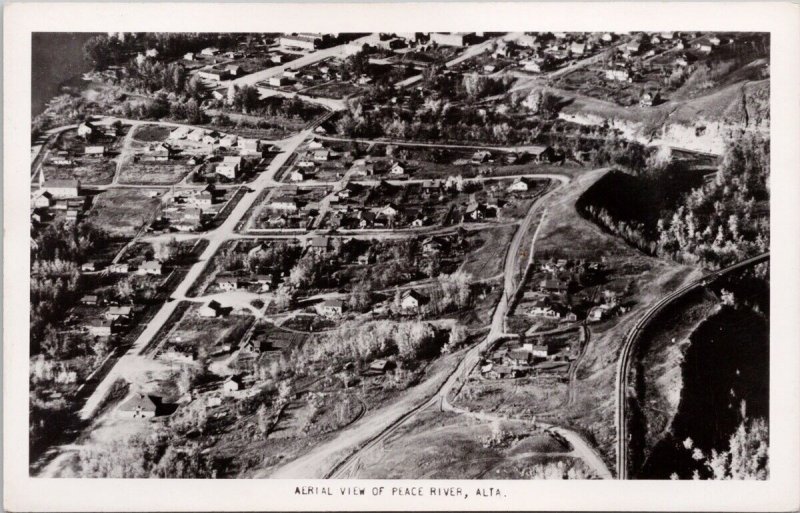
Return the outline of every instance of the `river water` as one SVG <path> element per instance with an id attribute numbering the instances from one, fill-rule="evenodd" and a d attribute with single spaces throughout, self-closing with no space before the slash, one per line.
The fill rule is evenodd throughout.
<path id="1" fill-rule="evenodd" d="M 91 65 L 84 60 L 82 47 L 85 42 L 96 33 L 40 33 L 32 34 L 32 117 L 43 111 L 47 102 L 53 97 L 59 94 L 63 85 L 80 85 L 80 76 L 91 69 Z"/>
<path id="2" fill-rule="evenodd" d="M 745 400 L 747 417 L 769 417 L 769 329 L 765 317 L 746 308 L 738 309 L 726 307 L 702 323 L 691 337 L 692 344 L 686 353 L 682 371 L 684 383 L 680 405 L 670 433 L 657 444 L 641 472 L 639 479 L 666 479 L 673 473 L 684 479 L 691 478 L 692 470 L 699 466 L 691 458 L 692 452 L 683 447 L 683 441 L 690 436 L 696 446 L 709 453 L 710 449 L 727 450 L 729 438 L 741 420 L 740 405 Z"/>

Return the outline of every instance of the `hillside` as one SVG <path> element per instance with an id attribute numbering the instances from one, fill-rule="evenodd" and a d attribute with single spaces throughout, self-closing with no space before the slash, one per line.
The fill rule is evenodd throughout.
<path id="1" fill-rule="evenodd" d="M 653 107 L 622 107 L 613 103 L 583 96 L 564 95 L 575 99 L 560 112 L 559 117 L 576 123 L 588 125 L 602 125 L 606 123 L 622 132 L 625 137 L 645 143 L 653 143 L 719 154 L 724 150 L 724 140 L 741 130 L 764 132 L 769 131 L 769 100 L 770 90 L 769 79 L 757 81 L 737 82 L 711 91 L 707 94 L 686 101 L 678 102 L 669 99 L 660 105 Z"/>

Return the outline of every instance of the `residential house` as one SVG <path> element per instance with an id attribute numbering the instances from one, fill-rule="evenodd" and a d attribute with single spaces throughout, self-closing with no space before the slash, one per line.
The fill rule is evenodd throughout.
<path id="1" fill-rule="evenodd" d="M 530 311 L 530 315 L 538 317 L 543 317 L 549 319 L 558 320 L 561 316 L 560 312 L 548 301 L 544 299 L 542 299 L 535 302 Z"/>
<path id="2" fill-rule="evenodd" d="M 534 358 L 548 358 L 552 354 L 550 346 L 541 344 L 523 343 L 522 349 L 531 353 Z"/>
<path id="3" fill-rule="evenodd" d="M 213 318 L 218 316 L 222 314 L 222 307 L 220 303 L 215 300 L 211 300 L 206 304 L 202 306 L 198 309 L 198 316 L 206 318 Z"/>
<path id="4" fill-rule="evenodd" d="M 221 163 L 216 166 L 216 173 L 229 179 L 232 180 L 236 179 L 241 170 L 242 162 L 242 156 L 226 156 Z"/>
<path id="5" fill-rule="evenodd" d="M 155 402 L 150 396 L 139 393 L 135 393 L 118 407 L 117 413 L 119 417 L 139 419 L 155 417 L 157 409 Z"/>
<path id="6" fill-rule="evenodd" d="M 401 309 L 406 310 L 417 310 L 421 306 L 428 302 L 428 297 L 412 289 L 404 291 L 401 295 L 400 304 Z"/>
<path id="7" fill-rule="evenodd" d="M 630 71 L 626 68 L 614 68 L 610 69 L 605 69 L 605 76 L 607 80 L 611 80 L 627 82 L 631 81 L 631 75 Z"/>
<path id="8" fill-rule="evenodd" d="M 96 295 L 85 295 L 81 297 L 80 303 L 85 305 L 92 306 L 97 305 L 98 301 L 98 296 Z"/>
<path id="9" fill-rule="evenodd" d="M 309 250 L 315 252 L 319 253 L 323 253 L 327 252 L 330 248 L 330 238 L 322 236 L 317 236 L 312 238 L 309 244 Z"/>
<path id="10" fill-rule="evenodd" d="M 320 150 L 318 150 L 313 152 L 313 159 L 320 162 L 323 161 L 327 161 L 331 158 L 331 154 L 330 150 L 324 149 Z"/>
<path id="11" fill-rule="evenodd" d="M 441 46 L 446 46 L 463 47 L 475 40 L 475 33 L 464 32 L 450 33 L 442 33 L 436 32 L 434 33 L 430 33 L 430 41 Z"/>
<path id="12" fill-rule="evenodd" d="M 99 130 L 90 122 L 86 121 L 78 125 L 77 132 L 78 136 L 82 137 L 87 140 L 93 138 L 99 134 Z"/>
<path id="13" fill-rule="evenodd" d="M 550 146 L 534 145 L 536 146 L 530 146 L 527 151 L 533 161 L 538 162 L 552 162 L 555 157 L 555 153 L 552 147 Z"/>
<path id="14" fill-rule="evenodd" d="M 251 139 L 239 138 L 237 144 L 241 155 L 259 155 L 262 151 L 260 141 L 257 139 Z"/>
<path id="15" fill-rule="evenodd" d="M 369 366 L 369 370 L 373 372 L 383 373 L 390 370 L 394 367 L 394 363 L 390 360 L 384 359 L 377 359 L 371 362 Z"/>
<path id="16" fill-rule="evenodd" d="M 315 305 L 315 309 L 319 315 L 330 318 L 333 317 L 337 317 L 342 315 L 344 306 L 344 302 L 339 299 L 331 299 L 322 302 Z"/>
<path id="17" fill-rule="evenodd" d="M 220 147 L 225 148 L 232 148 L 237 145 L 238 140 L 238 136 L 234 134 L 228 134 L 222 138 L 219 142 Z"/>
<path id="18" fill-rule="evenodd" d="M 115 263 L 108 266 L 108 271 L 113 274 L 127 274 L 129 271 L 129 264 L 125 263 Z"/>
<path id="19" fill-rule="evenodd" d="M 132 306 L 112 306 L 104 314 L 106 319 L 114 321 L 122 319 L 124 320 L 130 318 L 132 311 Z"/>
<path id="20" fill-rule="evenodd" d="M 106 151 L 105 146 L 99 145 L 95 145 L 91 146 L 86 146 L 84 149 L 84 154 L 87 156 L 101 156 L 105 155 Z"/>
<path id="21" fill-rule="evenodd" d="M 145 261 L 140 264 L 138 268 L 138 274 L 142 275 L 146 274 L 157 275 L 161 275 L 162 271 L 162 264 L 157 260 L 152 260 L 148 261 Z"/>
<path id="22" fill-rule="evenodd" d="M 545 279 L 541 280 L 538 286 L 539 290 L 544 292 L 562 294 L 566 293 L 568 289 L 568 282 L 558 279 Z"/>
<path id="23" fill-rule="evenodd" d="M 274 76 L 269 78 L 268 83 L 271 87 L 282 87 L 290 83 L 290 78 L 283 76 Z"/>
<path id="24" fill-rule="evenodd" d="M 274 210 L 281 210 L 293 212 L 297 211 L 299 208 L 296 198 L 292 196 L 285 195 L 281 195 L 273 199 L 270 203 L 270 208 Z"/>
<path id="25" fill-rule="evenodd" d="M 175 129 L 169 134 L 168 139 L 173 141 L 186 139 L 189 134 L 192 130 L 192 128 L 188 126 L 180 126 Z"/>
<path id="26" fill-rule="evenodd" d="M 69 179 L 65 180 L 61 179 L 53 179 L 51 180 L 45 180 L 39 184 L 41 184 L 40 189 L 50 194 L 53 199 L 60 199 L 77 197 L 79 195 L 80 187 L 80 181 Z"/>
<path id="27" fill-rule="evenodd" d="M 308 50 L 315 50 L 322 40 L 321 36 L 307 35 L 284 35 L 279 38 L 279 45 L 284 48 Z"/>
<path id="28" fill-rule="evenodd" d="M 471 161 L 474 164 L 481 164 L 486 162 L 491 159 L 491 152 L 484 150 L 480 150 L 475 152 L 472 156 Z"/>
<path id="29" fill-rule="evenodd" d="M 644 91 L 640 98 L 640 106 L 646 107 L 650 107 L 656 104 L 660 101 L 660 94 L 657 90 L 655 91 Z"/>
<path id="30" fill-rule="evenodd" d="M 224 382 L 222 387 L 225 393 L 230 393 L 238 391 L 243 388 L 242 378 L 238 376 L 229 376 Z"/>
<path id="31" fill-rule="evenodd" d="M 515 350 L 512 350 L 507 353 L 504 359 L 506 364 L 516 368 L 525 367 L 529 366 L 533 360 L 533 356 L 531 352 L 519 349 Z"/>
<path id="32" fill-rule="evenodd" d="M 32 206 L 35 208 L 48 208 L 53 205 L 54 201 L 54 197 L 49 191 L 41 189 L 37 189 L 33 194 L 32 199 Z"/>
<path id="33" fill-rule="evenodd" d="M 203 128 L 198 128 L 193 130 L 186 135 L 186 139 L 195 142 L 201 142 L 205 136 L 206 132 Z"/>
<path id="34" fill-rule="evenodd" d="M 103 319 L 92 319 L 86 326 L 87 330 L 89 331 L 90 335 L 100 337 L 111 336 L 115 324 L 113 320 Z"/>
<path id="35" fill-rule="evenodd" d="M 508 192 L 527 192 L 531 187 L 531 182 L 528 178 L 521 177 L 514 180 L 513 182 L 507 189 Z"/>
<path id="36" fill-rule="evenodd" d="M 219 288 L 225 291 L 231 291 L 239 289 L 239 278 L 231 273 L 219 273 L 215 280 L 216 283 Z"/>
<path id="37" fill-rule="evenodd" d="M 406 170 L 404 166 L 400 163 L 399 162 L 395 162 L 391 167 L 389 173 L 392 175 L 400 176 L 404 175 Z"/>

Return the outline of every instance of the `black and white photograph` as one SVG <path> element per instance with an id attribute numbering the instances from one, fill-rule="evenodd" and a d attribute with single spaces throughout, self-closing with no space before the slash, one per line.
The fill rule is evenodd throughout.
<path id="1" fill-rule="evenodd" d="M 469 508 L 503 507 L 504 482 L 570 480 L 771 481 L 774 352 L 771 324 L 771 200 L 776 192 L 771 163 L 773 36 L 769 31 L 643 25 L 640 29 L 475 31 L 301 31 L 287 23 L 285 31 L 31 31 L 30 36 L 30 92 L 29 159 L 29 207 L 15 223 L 29 230 L 29 278 L 28 319 L 13 317 L 28 332 L 27 363 L 27 438 L 15 441 L 33 482 L 88 480 L 292 480 L 291 497 L 360 494 L 339 484 L 384 479 L 383 500 L 426 497 L 481 501 Z M 797 288 L 778 276 L 778 288 Z"/>

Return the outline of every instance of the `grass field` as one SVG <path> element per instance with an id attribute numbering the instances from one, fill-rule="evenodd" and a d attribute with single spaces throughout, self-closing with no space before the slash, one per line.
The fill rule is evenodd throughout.
<path id="1" fill-rule="evenodd" d="M 345 98 L 352 95 L 360 92 L 362 89 L 348 82 L 331 82 L 329 83 L 313 86 L 302 91 L 302 94 L 314 97 L 321 97 L 339 99 Z"/>
<path id="2" fill-rule="evenodd" d="M 160 199 L 152 198 L 140 190 L 110 190 L 99 194 L 94 198 L 93 205 L 88 214 L 87 219 L 115 236 L 132 236 L 143 226 L 150 223 L 156 216 L 160 208 Z"/>
<path id="3" fill-rule="evenodd" d="M 225 344 L 237 345 L 242 336 L 252 322 L 252 316 L 235 314 L 222 317 L 212 318 L 203 318 L 198 315 L 199 304 L 186 311 L 180 322 L 168 335 L 167 346 L 195 349 L 204 348 L 208 354 L 213 354 L 215 350 Z"/>
<path id="4" fill-rule="evenodd" d="M 462 266 L 462 270 L 473 276 L 475 280 L 493 277 L 503 272 L 505 253 L 518 226 L 503 226 L 479 231 L 479 236 L 484 241 L 482 246 L 479 249 L 468 254 L 464 263 Z"/>
<path id="5" fill-rule="evenodd" d="M 189 164 L 172 161 L 166 162 L 137 162 L 139 163 L 128 162 L 124 164 L 119 177 L 119 182 L 123 184 L 166 185 L 177 183 L 180 181 L 193 169 Z"/>
<path id="6" fill-rule="evenodd" d="M 568 455 L 571 448 L 546 434 L 523 423 L 509 421 L 501 424 L 503 430 L 511 434 L 508 440 L 495 446 L 488 446 L 484 441 L 490 436 L 491 424 L 458 414 L 427 411 L 403 426 L 377 450 L 372 451 L 361 458 L 357 479 L 524 479 L 527 469 L 543 463 L 572 459 Z"/>
<path id="7" fill-rule="evenodd" d="M 140 125 L 135 128 L 135 131 L 133 136 L 135 140 L 143 142 L 160 142 L 166 140 L 172 128 L 158 125 Z"/>
<path id="8" fill-rule="evenodd" d="M 113 161 L 102 159 L 75 159 L 75 166 L 55 166 L 47 165 L 43 166 L 43 172 L 48 180 L 59 179 L 78 179 L 82 185 L 103 185 L 110 184 L 113 178 L 115 172 L 116 166 Z"/>

